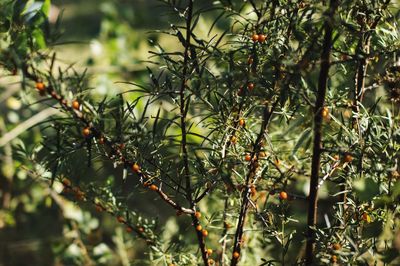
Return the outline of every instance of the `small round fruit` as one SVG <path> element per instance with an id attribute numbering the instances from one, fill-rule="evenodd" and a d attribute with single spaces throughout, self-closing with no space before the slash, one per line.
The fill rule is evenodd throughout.
<path id="1" fill-rule="evenodd" d="M 159 188 L 155 185 L 154 184 L 150 185 L 150 190 L 155 191 L 159 190 L 157 189 Z"/>
<path id="2" fill-rule="evenodd" d="M 95 208 L 97 212 L 102 212 L 104 210 L 102 206 L 98 204 L 97 205 L 96 203 Z"/>
<path id="3" fill-rule="evenodd" d="M 204 229 L 203 231 L 202 229 L 202 233 L 203 237 L 207 237 L 208 235 L 208 231 Z"/>
<path id="4" fill-rule="evenodd" d="M 80 103 L 76 100 L 75 99 L 72 103 L 72 105 L 73 109 L 78 110 L 80 109 Z"/>
<path id="5" fill-rule="evenodd" d="M 337 261 L 337 256 L 336 255 L 332 255 L 331 258 L 331 262 L 336 263 Z"/>
<path id="6" fill-rule="evenodd" d="M 344 161 L 348 163 L 350 163 L 353 159 L 353 158 L 350 154 L 346 154 L 344 157 Z"/>
<path id="7" fill-rule="evenodd" d="M 44 91 L 45 90 L 45 86 L 43 82 L 36 82 L 35 86 L 37 90 L 42 91 Z"/>
<path id="8" fill-rule="evenodd" d="M 85 127 L 82 131 L 83 135 L 86 137 L 88 137 L 91 133 L 91 131 L 89 127 Z"/>
<path id="9" fill-rule="evenodd" d="M 99 144 L 103 145 L 105 142 L 105 141 L 104 137 L 100 137 L 99 140 Z"/>
<path id="10" fill-rule="evenodd" d="M 245 159 L 245 161 L 251 161 L 251 155 L 250 154 L 246 154 Z"/>
<path id="11" fill-rule="evenodd" d="M 368 223 L 371 222 L 371 217 L 367 214 L 369 213 L 364 212 L 362 215 L 362 220 Z"/>
<path id="12" fill-rule="evenodd" d="M 257 34 L 253 34 L 252 37 L 253 42 L 257 42 L 259 39 L 259 35 Z"/>
<path id="13" fill-rule="evenodd" d="M 85 196 L 85 193 L 83 191 L 79 190 L 75 192 L 75 195 L 76 199 L 80 201 L 84 200 Z"/>
<path id="14" fill-rule="evenodd" d="M 125 219 L 121 216 L 118 216 L 117 219 L 118 222 L 121 223 L 125 223 Z"/>
<path id="15" fill-rule="evenodd" d="M 136 163 L 135 162 L 132 166 L 132 171 L 138 173 L 140 170 L 140 166 Z"/>
<path id="16" fill-rule="evenodd" d="M 195 215 L 195 217 L 199 219 L 202 215 L 201 216 L 201 212 L 197 211 L 196 211 L 194 215 Z"/>
<path id="17" fill-rule="evenodd" d="M 250 90 L 248 91 L 252 91 L 253 90 L 255 86 L 254 83 L 248 83 L 247 88 Z"/>
<path id="18" fill-rule="evenodd" d="M 126 232 L 131 233 L 133 230 L 133 228 L 129 226 L 126 228 Z"/>
<path id="19" fill-rule="evenodd" d="M 224 227 L 227 229 L 231 228 L 232 226 L 230 223 L 226 222 L 224 222 Z"/>
<path id="20" fill-rule="evenodd" d="M 245 125 L 245 121 L 242 117 L 239 121 L 239 125 L 243 127 Z"/>
<path id="21" fill-rule="evenodd" d="M 322 117 L 324 118 L 328 118 L 329 116 L 329 109 L 327 107 L 323 107 L 322 111 L 321 112 Z"/>
<path id="22" fill-rule="evenodd" d="M 240 253 L 236 251 L 233 253 L 233 258 L 237 260 L 240 256 Z"/>
<path id="23" fill-rule="evenodd" d="M 236 136 L 231 136 L 230 141 L 232 144 L 236 144 L 237 143 L 237 139 Z"/>
<path id="24" fill-rule="evenodd" d="M 287 200 L 288 196 L 286 192 L 285 191 L 281 191 L 279 194 L 279 198 L 282 200 Z"/>
<path id="25" fill-rule="evenodd" d="M 334 155 L 333 158 L 334 160 L 338 161 L 340 159 L 339 155 Z"/>
<path id="26" fill-rule="evenodd" d="M 65 186 L 70 187 L 72 183 L 71 182 L 69 179 L 65 178 L 62 180 L 62 184 Z"/>
<path id="27" fill-rule="evenodd" d="M 213 251 L 213 250 L 209 248 L 209 249 L 206 250 L 208 256 L 212 255 Z"/>
<path id="28" fill-rule="evenodd" d="M 258 40 L 259 43 L 261 43 L 265 42 L 266 38 L 266 35 L 262 34 L 260 34 Z"/>
<path id="29" fill-rule="evenodd" d="M 252 197 L 256 196 L 257 195 L 257 191 L 254 185 L 253 184 L 250 188 L 250 192 Z"/>
<path id="30" fill-rule="evenodd" d="M 202 226 L 201 225 L 197 225 L 196 228 L 197 231 L 201 231 L 202 230 Z"/>
<path id="31" fill-rule="evenodd" d="M 338 243 L 334 243 L 332 246 L 333 249 L 336 250 L 340 250 L 341 249 L 341 245 Z"/>

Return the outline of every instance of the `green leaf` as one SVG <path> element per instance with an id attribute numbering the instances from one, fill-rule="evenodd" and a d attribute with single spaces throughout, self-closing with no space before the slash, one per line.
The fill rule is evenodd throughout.
<path id="1" fill-rule="evenodd" d="M 310 128 L 306 128 L 302 133 L 297 141 L 297 142 L 294 148 L 293 147 L 292 155 L 295 155 L 297 151 L 302 145 L 305 141 L 306 140 L 310 138 L 311 136 L 312 129 Z"/>
<path id="2" fill-rule="evenodd" d="M 51 5 L 51 1 L 49 0 L 45 0 L 43 3 L 41 10 L 42 10 L 42 11 L 46 16 L 47 17 L 49 16 Z"/>
<path id="3" fill-rule="evenodd" d="M 37 46 L 37 48 L 41 49 L 46 48 L 46 42 L 43 33 L 40 29 L 36 29 L 32 32 L 32 36 L 34 37 L 35 42 Z"/>
<path id="4" fill-rule="evenodd" d="M 371 223 L 366 225 L 362 233 L 362 237 L 365 239 L 377 237 L 381 234 L 383 230 L 383 226 L 382 221 L 375 221 Z"/>
<path id="5" fill-rule="evenodd" d="M 368 201 L 372 200 L 375 196 L 379 194 L 379 184 L 377 184 L 374 180 L 370 179 L 363 179 L 363 180 L 356 181 L 354 185 L 356 194 L 361 201 Z"/>

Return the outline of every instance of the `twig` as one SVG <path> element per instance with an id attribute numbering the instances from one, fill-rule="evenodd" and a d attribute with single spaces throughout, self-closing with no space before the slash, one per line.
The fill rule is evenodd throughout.
<path id="1" fill-rule="evenodd" d="M 12 140 L 16 138 L 21 134 L 30 128 L 41 122 L 47 118 L 53 115 L 60 113 L 61 112 L 57 109 L 53 107 L 49 107 L 36 114 L 30 118 L 21 123 L 13 129 L 5 134 L 0 138 L 0 147 L 2 147 L 8 143 Z"/>

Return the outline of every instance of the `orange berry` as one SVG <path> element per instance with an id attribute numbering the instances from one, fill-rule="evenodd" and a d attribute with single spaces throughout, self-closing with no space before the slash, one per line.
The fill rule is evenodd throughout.
<path id="1" fill-rule="evenodd" d="M 338 161 L 340 159 L 339 155 L 334 155 L 333 158 L 334 160 Z"/>
<path id="2" fill-rule="evenodd" d="M 230 141 L 232 144 L 236 144 L 237 142 L 237 138 L 234 136 L 233 135 L 230 139 Z"/>
<path id="3" fill-rule="evenodd" d="M 195 215 L 196 218 L 200 218 L 202 216 L 200 212 L 198 211 L 196 211 L 194 215 Z"/>
<path id="4" fill-rule="evenodd" d="M 155 185 L 154 184 L 150 185 L 150 190 L 155 191 L 159 190 L 157 189 L 159 188 Z"/>
<path id="5" fill-rule="evenodd" d="M 252 91 L 253 90 L 255 86 L 254 83 L 248 83 L 247 88 L 250 90 L 248 91 Z"/>
<path id="6" fill-rule="evenodd" d="M 259 43 L 261 43 L 265 42 L 266 38 L 266 35 L 262 34 L 260 34 L 258 40 Z"/>
<path id="7" fill-rule="evenodd" d="M 324 118 L 328 118 L 329 116 L 329 109 L 327 107 L 323 107 L 322 111 L 321 112 L 322 117 Z"/>
<path id="8" fill-rule="evenodd" d="M 279 194 L 279 198 L 282 200 L 286 200 L 288 197 L 287 193 L 285 191 L 281 191 Z"/>
<path id="9" fill-rule="evenodd" d="M 280 160 L 278 159 L 275 160 L 275 165 L 278 166 L 280 165 Z"/>
<path id="10" fill-rule="evenodd" d="M 245 121 L 242 117 L 239 121 L 239 125 L 243 127 L 245 125 Z"/>
<path id="11" fill-rule="evenodd" d="M 129 226 L 126 228 L 126 232 L 131 233 L 133 230 L 133 228 Z"/>
<path id="12" fill-rule="evenodd" d="M 69 187 L 71 186 L 71 181 L 69 179 L 65 178 L 62 180 L 62 184 Z"/>
<path id="13" fill-rule="evenodd" d="M 118 216 L 117 219 L 118 222 L 121 223 L 125 223 L 125 219 L 121 216 Z"/>
<path id="14" fill-rule="evenodd" d="M 346 154 L 344 157 L 344 161 L 348 163 L 350 163 L 353 159 L 353 158 L 350 154 Z"/>
<path id="15" fill-rule="evenodd" d="M 240 257 L 240 253 L 236 251 L 233 253 L 233 258 L 236 259 L 238 259 Z"/>
<path id="16" fill-rule="evenodd" d="M 202 235 L 205 237 L 209 236 L 208 235 L 208 231 L 204 229 L 203 231 L 202 229 Z"/>
<path id="17" fill-rule="evenodd" d="M 246 154 L 245 159 L 245 161 L 251 161 L 251 155 L 250 154 Z"/>
<path id="18" fill-rule="evenodd" d="M 88 137 L 91 133 L 91 131 L 89 127 L 85 127 L 82 131 L 83 135 L 86 137 Z"/>
<path id="19" fill-rule="evenodd" d="M 35 86 L 37 90 L 42 91 L 46 90 L 45 89 L 45 86 L 43 82 L 37 82 Z"/>
<path id="20" fill-rule="evenodd" d="M 253 42 L 257 42 L 259 39 L 259 35 L 257 34 L 253 34 L 252 37 Z"/>
<path id="21" fill-rule="evenodd" d="M 258 158 L 259 156 L 259 158 L 263 158 L 267 156 L 266 152 L 262 151 L 260 151 L 259 154 Z"/>
<path id="22" fill-rule="evenodd" d="M 75 196 L 77 200 L 84 200 L 85 194 L 84 192 L 78 189 L 79 190 L 75 191 Z"/>
<path id="23" fill-rule="evenodd" d="M 102 206 L 98 204 L 96 204 L 95 207 L 96 211 L 101 212 L 104 210 Z"/>
<path id="24" fill-rule="evenodd" d="M 212 249 L 207 249 L 206 251 L 208 256 L 212 255 L 213 251 Z"/>
<path id="25" fill-rule="evenodd" d="M 369 213 L 364 212 L 362 215 L 362 220 L 368 223 L 372 222 L 371 221 L 371 217 L 367 214 Z"/>
<path id="26" fill-rule="evenodd" d="M 201 225 L 197 225 L 196 228 L 197 231 L 201 231 L 202 230 L 202 226 Z"/>
<path id="27" fill-rule="evenodd" d="M 336 255 L 332 255 L 331 258 L 331 262 L 336 263 L 337 261 L 337 256 Z"/>
<path id="28" fill-rule="evenodd" d="M 336 250 L 340 250 L 341 249 L 341 245 L 338 243 L 334 243 L 332 246 L 333 249 Z"/>
<path id="29" fill-rule="evenodd" d="M 138 173 L 140 170 L 140 166 L 139 165 L 135 163 L 135 164 L 132 165 L 132 171 Z"/>
<path id="30" fill-rule="evenodd" d="M 257 191 L 254 185 L 253 184 L 250 188 L 250 192 L 252 197 L 254 197 L 257 193 Z"/>
<path id="31" fill-rule="evenodd" d="M 105 142 L 105 141 L 104 137 L 100 137 L 99 140 L 99 144 L 103 145 Z"/>
<path id="32" fill-rule="evenodd" d="M 80 106 L 80 103 L 76 100 L 75 99 L 72 103 L 72 105 L 73 109 L 78 110 L 79 110 Z"/>

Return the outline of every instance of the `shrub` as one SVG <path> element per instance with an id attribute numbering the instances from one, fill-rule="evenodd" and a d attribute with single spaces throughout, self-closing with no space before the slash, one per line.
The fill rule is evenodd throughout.
<path id="1" fill-rule="evenodd" d="M 58 23 L 52 27 L 47 20 L 50 1 L 37 2 L 9 1 L 1 5 L 2 51 L 0 61 L 5 71 L 21 76 L 24 93 L 61 111 L 57 117 L 42 122 L 42 143 L 32 151 L 24 151 L 26 160 L 35 174 L 65 188 L 61 194 L 85 205 L 91 204 L 99 211 L 107 212 L 126 228 L 126 234 L 134 234 L 148 245 L 147 264 L 174 265 L 223 265 L 334 264 L 399 263 L 399 211 L 397 203 L 400 192 L 398 168 L 400 131 L 399 126 L 399 67 L 396 60 L 399 49 L 398 3 L 393 1 L 224 1 L 206 2 L 162 0 L 173 15 L 181 20 L 162 32 L 175 38 L 176 47 L 164 47 L 162 43 L 153 42 L 147 82 L 128 81 L 129 89 L 101 100 L 92 89 L 87 75 L 71 67 L 57 67 L 58 58 L 53 46 L 59 36 Z M 157 220 L 157 212 L 180 227 L 175 231 Z M 203 31 L 204 17 L 213 17 L 214 21 Z"/>

